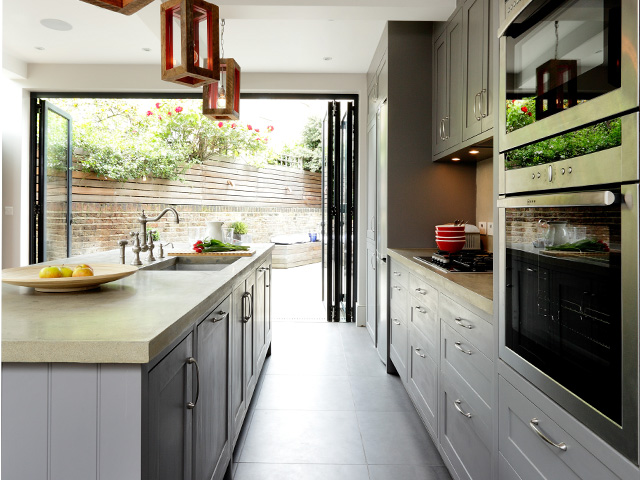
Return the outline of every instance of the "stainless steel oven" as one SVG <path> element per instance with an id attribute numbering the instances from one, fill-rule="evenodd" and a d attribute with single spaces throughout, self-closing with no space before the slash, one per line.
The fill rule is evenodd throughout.
<path id="1" fill-rule="evenodd" d="M 499 251 L 501 269 L 499 279 L 500 358 L 590 429 L 632 461 L 638 464 L 638 294 L 639 290 L 638 269 L 638 203 L 639 186 L 638 182 L 598 188 L 529 195 L 501 196 L 498 202 L 502 239 Z"/>
<path id="2" fill-rule="evenodd" d="M 501 152 L 509 150 L 588 125 L 597 120 L 622 116 L 638 107 L 638 0 L 509 0 L 500 2 L 503 22 L 499 30 L 500 43 L 499 148 Z"/>

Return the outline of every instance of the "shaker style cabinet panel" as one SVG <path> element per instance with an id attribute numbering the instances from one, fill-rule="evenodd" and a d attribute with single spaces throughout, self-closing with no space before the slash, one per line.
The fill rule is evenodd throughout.
<path id="1" fill-rule="evenodd" d="M 442 33 L 434 43 L 433 52 L 433 58 L 434 62 L 433 69 L 434 100 L 433 109 L 434 114 L 433 125 L 434 130 L 433 135 L 433 143 L 434 155 L 445 150 L 445 132 L 444 125 L 448 104 L 447 100 L 448 96 L 447 73 L 447 53 L 446 34 Z"/>
<path id="2" fill-rule="evenodd" d="M 499 450 L 501 455 L 500 480 L 515 478 L 514 472 L 523 480 L 553 480 L 557 479 L 570 480 L 587 479 L 610 480 L 619 478 L 555 422 L 501 376 L 499 380 Z"/>
<path id="3" fill-rule="evenodd" d="M 392 307 L 390 321 L 390 334 L 389 339 L 390 347 L 390 358 L 394 365 L 402 381 L 406 383 L 408 370 L 407 365 L 408 337 L 408 324 L 406 314 L 400 313 Z"/>
<path id="4" fill-rule="evenodd" d="M 160 480 L 191 480 L 193 453 L 192 443 L 193 421 L 193 408 L 189 408 L 191 403 L 196 403 L 196 389 L 192 387 L 196 366 L 188 360 L 193 357 L 193 334 L 191 333 L 183 340 L 148 373 L 148 429 L 149 433 L 148 444 L 148 478 Z"/>
<path id="5" fill-rule="evenodd" d="M 367 137 L 367 201 L 366 205 L 367 225 L 367 239 L 375 242 L 376 238 L 376 207 L 377 203 L 376 192 L 376 161 L 377 139 L 377 130 L 375 121 L 368 130 Z"/>
<path id="6" fill-rule="evenodd" d="M 424 337 L 414 326 L 409 327 L 408 370 L 408 392 L 413 399 L 414 403 L 434 438 L 437 438 L 438 368 L 437 362 L 427 353 L 427 342 Z"/>
<path id="7" fill-rule="evenodd" d="M 467 0 L 462 9 L 463 15 L 464 48 L 463 77 L 464 85 L 463 122 L 463 141 L 467 140 L 492 127 L 492 116 L 490 73 L 491 57 L 490 43 L 492 39 L 490 33 L 490 0 Z"/>

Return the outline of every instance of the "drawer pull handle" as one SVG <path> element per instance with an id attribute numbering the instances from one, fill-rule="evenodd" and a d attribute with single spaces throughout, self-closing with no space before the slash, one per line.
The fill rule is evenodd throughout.
<path id="1" fill-rule="evenodd" d="M 196 397 L 194 401 L 187 403 L 187 409 L 194 409 L 198 402 L 199 397 L 200 383 L 200 376 L 199 367 L 197 362 L 195 358 L 191 357 L 187 358 L 187 364 L 194 364 L 196 371 Z"/>
<path id="2" fill-rule="evenodd" d="M 400 276 L 402 275 L 401 272 L 394 271 L 393 274 L 395 276 L 401 277 Z"/>
<path id="3" fill-rule="evenodd" d="M 396 325 L 401 325 L 401 321 L 400 323 L 397 319 L 393 319 L 393 323 Z"/>
<path id="4" fill-rule="evenodd" d="M 461 343 L 460 341 L 456 341 L 455 343 L 454 341 L 454 346 L 460 351 L 468 355 L 471 355 L 473 352 L 469 350 L 466 350 L 461 347 Z"/>
<path id="5" fill-rule="evenodd" d="M 425 355 L 421 353 L 420 354 L 421 350 L 420 348 L 417 348 L 416 347 L 415 352 L 418 356 L 422 358 L 426 358 L 426 355 Z"/>
<path id="6" fill-rule="evenodd" d="M 425 308 L 418 306 L 415 307 L 420 313 L 425 314 L 427 313 L 427 310 Z"/>
<path id="7" fill-rule="evenodd" d="M 547 443 L 563 451 L 567 451 L 568 447 L 564 442 L 559 443 L 555 443 L 551 440 L 538 429 L 539 421 L 537 418 L 533 418 L 530 422 L 530 426 L 535 433 Z"/>
<path id="8" fill-rule="evenodd" d="M 212 318 L 212 322 L 215 323 L 224 320 L 227 316 L 228 315 L 227 312 L 225 312 L 221 310 L 222 311 L 217 312 L 219 316 L 215 317 Z"/>
<path id="9" fill-rule="evenodd" d="M 460 406 L 462 402 L 461 401 L 460 399 L 456 399 L 454 402 L 454 405 L 458 412 L 464 416 L 471 419 L 472 415 L 471 413 L 464 412 Z"/>
<path id="10" fill-rule="evenodd" d="M 398 290 L 399 292 L 401 289 L 399 286 L 395 285 L 391 288 Z"/>
<path id="11" fill-rule="evenodd" d="M 428 292 L 424 289 L 420 288 L 415 288 L 416 292 L 422 295 L 427 295 Z"/>
<path id="12" fill-rule="evenodd" d="M 461 321 L 461 317 L 456 317 L 455 319 L 455 323 L 464 328 L 468 329 L 472 329 L 473 327 L 473 325 L 466 325 Z"/>

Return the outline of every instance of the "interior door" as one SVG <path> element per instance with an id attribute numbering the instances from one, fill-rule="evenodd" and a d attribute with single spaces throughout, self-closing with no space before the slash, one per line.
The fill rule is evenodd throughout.
<path id="1" fill-rule="evenodd" d="M 31 188 L 31 227 L 30 263 L 35 263 L 69 257 L 71 253 L 71 226 L 72 222 L 71 209 L 72 121 L 70 115 L 49 102 L 42 100 L 33 100 L 31 178 L 33 182 Z"/>
<path id="2" fill-rule="evenodd" d="M 355 112 L 353 103 L 349 102 L 341 123 L 341 133 L 342 137 L 340 167 L 340 218 L 342 259 L 341 264 L 341 290 L 340 294 L 341 304 L 341 310 L 344 314 L 347 322 L 354 321 L 355 263 L 354 247 L 355 227 L 354 217 L 355 207 L 355 143 L 354 139 L 355 133 Z"/>

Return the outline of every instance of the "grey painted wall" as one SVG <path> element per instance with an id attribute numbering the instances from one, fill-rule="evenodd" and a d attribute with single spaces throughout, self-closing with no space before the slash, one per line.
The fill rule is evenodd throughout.
<path id="1" fill-rule="evenodd" d="M 389 101 L 389 160 L 388 183 L 389 192 L 388 205 L 388 247 L 393 248 L 435 247 L 434 229 L 435 225 L 462 218 L 474 224 L 476 220 L 476 187 L 475 164 L 433 163 L 432 158 L 432 24 L 427 22 L 388 22 Z"/>

